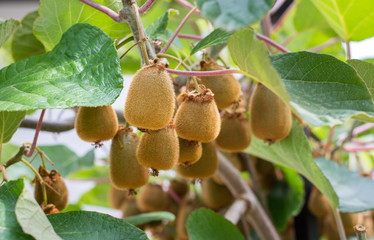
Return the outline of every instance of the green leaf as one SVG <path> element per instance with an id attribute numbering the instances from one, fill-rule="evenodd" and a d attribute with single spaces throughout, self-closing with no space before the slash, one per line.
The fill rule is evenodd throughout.
<path id="1" fill-rule="evenodd" d="M 321 30 L 331 29 L 322 15 L 318 9 L 316 8 L 312 2 L 314 0 L 299 0 L 295 2 L 297 2 L 295 15 L 293 20 L 296 30 L 300 32 L 304 30 L 309 30 L 313 28 Z"/>
<path id="2" fill-rule="evenodd" d="M 97 179 L 108 178 L 109 176 L 109 169 L 108 165 L 103 165 L 105 166 L 96 166 L 88 168 L 84 168 L 74 172 L 73 173 L 69 175 L 69 179 L 78 180 L 90 180 Z"/>
<path id="3" fill-rule="evenodd" d="M 0 47 L 4 44 L 9 37 L 14 33 L 19 26 L 20 22 L 16 20 L 12 19 L 9 19 L 3 22 L 0 22 Z"/>
<path id="4" fill-rule="evenodd" d="M 110 187 L 110 183 L 99 183 L 101 184 L 96 184 L 95 187 L 94 187 L 82 195 L 78 202 L 79 205 L 85 204 L 90 205 L 106 207 L 111 207 L 108 201 L 108 195 Z"/>
<path id="5" fill-rule="evenodd" d="M 165 31 L 167 27 L 168 23 L 169 12 L 166 12 L 165 14 L 157 19 L 149 26 L 145 29 L 145 31 L 148 37 L 152 40 L 156 40 L 158 36 L 162 35 Z"/>
<path id="6" fill-rule="evenodd" d="M 229 40 L 228 44 L 229 50 L 234 61 L 242 71 L 254 78 L 258 81 L 262 83 L 280 97 L 286 102 L 289 103 L 289 97 L 284 85 L 281 80 L 279 75 L 272 65 L 268 55 L 268 51 L 263 43 L 256 38 L 254 30 L 246 29 L 238 32 L 232 36 Z"/>
<path id="7" fill-rule="evenodd" d="M 372 27 L 374 24 L 374 15 L 372 9 L 373 4 L 372 0 L 358 0 L 354 1 L 348 0 L 314 0 L 312 1 L 315 6 L 322 14 L 326 20 L 335 31 L 338 35 L 346 41 L 358 41 L 374 36 L 374 28 Z"/>
<path id="8" fill-rule="evenodd" d="M 329 55 L 305 52 L 298 52 L 275 55 L 271 57 L 273 65 L 279 73 L 284 83 L 291 98 L 291 105 L 301 114 L 305 121 L 315 126 L 339 124 L 351 117 L 366 121 L 374 121 L 374 105 L 369 93 L 364 83 L 357 74 L 355 70 L 347 64 Z"/>
<path id="9" fill-rule="evenodd" d="M 0 111 L 11 111 L 56 108 L 67 108 L 75 106 L 99 106 L 112 104 L 121 92 L 123 79 L 120 70 L 117 53 L 112 40 L 98 28 L 87 24 L 77 24 L 71 28 L 64 34 L 60 43 L 52 51 L 42 55 L 35 56 L 19 62 L 10 65 L 0 70 Z"/>
<path id="10" fill-rule="evenodd" d="M 0 144 L 8 142 L 16 131 L 24 118 L 26 114 L 26 112 L 24 111 L 10 112 L 1 111 L 3 112 L 0 112 Z"/>
<path id="11" fill-rule="evenodd" d="M 187 229 L 188 235 L 190 240 L 208 240 L 206 239 L 223 240 L 231 239 L 240 240 L 244 240 L 244 237 L 236 226 L 222 216 L 208 209 L 200 208 L 200 209 L 193 211 L 189 216 L 187 220 Z"/>
<path id="12" fill-rule="evenodd" d="M 374 100 L 374 63 L 367 62 L 360 60 L 347 60 L 348 64 L 352 66 L 356 71 L 360 77 L 365 83 L 370 93 L 372 99 Z"/>
<path id="13" fill-rule="evenodd" d="M 53 240 L 62 240 L 56 233 L 53 228 L 51 224 L 48 220 L 45 214 L 30 192 L 25 188 L 20 195 L 17 201 L 15 209 L 15 213 L 18 221 L 22 228 L 24 232 L 31 235 L 37 240 L 46 240 L 44 239 Z"/>
<path id="14" fill-rule="evenodd" d="M 258 21 L 268 12 L 273 5 L 275 1 L 273 0 L 197 0 L 196 2 L 198 6 L 201 11 L 202 15 L 212 22 L 216 27 L 222 28 L 228 31 L 231 31 L 246 27 L 249 25 Z"/>
<path id="15" fill-rule="evenodd" d="M 324 174 L 329 180 L 337 194 L 339 198 L 339 210 L 343 212 L 360 212 L 369 210 L 374 209 L 374 180 L 369 178 L 362 177 L 355 172 L 353 172 L 342 166 L 340 166 L 336 163 L 330 160 L 323 158 L 319 158 L 314 160 L 315 161 Z"/>
<path id="16" fill-rule="evenodd" d="M 208 35 L 203 39 L 197 43 L 191 51 L 190 55 L 192 55 L 197 52 L 203 49 L 208 47 L 220 45 L 226 43 L 227 43 L 228 40 L 233 33 L 234 32 L 228 32 L 218 28 L 219 29 L 216 29 Z"/>
<path id="17" fill-rule="evenodd" d="M 25 234 L 22 229 L 17 220 L 15 213 L 15 209 L 17 200 L 21 194 L 24 188 L 24 181 L 20 179 L 15 181 L 10 181 L 0 186 L 0 235 L 2 239 L 11 240 L 32 240 L 33 238 L 29 235 Z"/>
<path id="18" fill-rule="evenodd" d="M 271 190 L 267 198 L 268 206 L 270 211 L 272 215 L 272 219 L 278 231 L 284 230 L 288 223 L 289 219 L 297 215 L 301 210 L 303 206 L 304 200 L 304 183 L 300 176 L 292 169 L 279 166 L 283 173 L 284 179 L 277 182 L 275 186 Z"/>
<path id="19" fill-rule="evenodd" d="M 71 212 L 48 215 L 48 218 L 52 224 L 57 234 L 65 240 L 100 240 L 104 239 L 117 240 L 148 240 L 148 238 L 144 232 L 120 219 L 115 218 L 108 215 L 95 212 L 81 211 L 73 211 Z"/>
<path id="20" fill-rule="evenodd" d="M 323 174 L 312 158 L 311 148 L 302 128 L 296 121 L 293 121 L 293 125 L 290 133 L 288 137 L 279 142 L 277 142 L 269 146 L 268 144 L 252 135 L 251 143 L 246 152 L 272 162 L 276 164 L 290 168 L 296 171 L 304 176 L 324 193 L 333 206 L 338 206 L 338 198 L 327 178 Z"/>
<path id="21" fill-rule="evenodd" d="M 124 221 L 128 222 L 128 223 L 136 226 L 139 225 L 153 221 L 163 221 L 161 220 L 168 221 L 174 221 L 175 219 L 175 215 L 169 212 L 165 212 L 161 211 L 162 212 L 158 212 L 144 213 L 133 216 L 127 217 L 123 219 Z"/>
<path id="22" fill-rule="evenodd" d="M 128 25 L 124 23 L 117 23 L 105 14 L 77 0 L 65 0 L 57 3 L 55 0 L 41 0 L 39 7 L 39 13 L 40 17 L 34 22 L 34 34 L 44 45 L 47 51 L 48 51 L 55 47 L 62 37 L 63 33 L 67 31 L 72 26 L 77 23 L 88 23 L 98 27 L 113 39 L 117 39 L 125 36 L 131 32 Z M 117 12 L 122 8 L 121 2 L 116 0 L 94 0 L 99 4 L 101 4 L 110 8 Z M 91 44 L 87 44 L 88 47 Z"/>
<path id="23" fill-rule="evenodd" d="M 36 55 L 44 53 L 45 51 L 43 44 L 34 36 L 33 31 L 33 24 L 37 17 L 39 16 L 37 10 L 28 14 L 23 18 L 22 23 L 22 27 L 18 28 L 14 35 L 12 42 L 12 54 L 15 61 L 19 61 L 30 57 Z"/>

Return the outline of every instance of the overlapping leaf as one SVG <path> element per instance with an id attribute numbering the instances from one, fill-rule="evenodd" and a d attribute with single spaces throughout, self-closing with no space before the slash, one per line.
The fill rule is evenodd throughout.
<path id="1" fill-rule="evenodd" d="M 24 118 L 26 114 L 26 112 L 24 111 L 10 112 L 1 111 L 3 112 L 0 112 L 0 144 L 8 142 L 16 131 Z"/>
<path id="2" fill-rule="evenodd" d="M 0 47 L 4 44 L 9 37 L 14 33 L 19 26 L 19 21 L 12 19 L 8 19 L 8 20 L 0 22 Z"/>
<path id="3" fill-rule="evenodd" d="M 371 95 L 371 97 L 374 101 L 374 63 L 367 62 L 360 60 L 347 60 L 348 64 L 352 66 L 356 71 L 360 77 L 365 83 Z"/>
<path id="4" fill-rule="evenodd" d="M 229 38 L 233 33 L 234 32 L 228 32 L 218 28 L 219 29 L 216 29 L 208 35 L 203 39 L 196 44 L 196 45 L 191 51 L 190 55 L 192 55 L 200 50 L 204 49 L 205 48 L 220 45 L 227 43 L 227 42 Z"/>

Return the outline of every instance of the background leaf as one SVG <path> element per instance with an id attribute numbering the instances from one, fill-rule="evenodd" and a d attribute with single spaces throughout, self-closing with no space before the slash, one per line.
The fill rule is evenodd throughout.
<path id="1" fill-rule="evenodd" d="M 26 114 L 26 112 L 24 111 L 10 112 L 1 111 L 3 112 L 0 112 L 0 144 L 8 142 L 16 131 L 24 118 Z"/>
<path id="2" fill-rule="evenodd" d="M 82 195 L 78 202 L 79 205 L 85 204 L 90 205 L 106 207 L 110 208 L 111 207 L 108 201 L 108 196 L 110 189 L 110 183 L 99 183 L 101 184 L 97 184 L 91 189 Z"/>
<path id="3" fill-rule="evenodd" d="M 20 22 L 16 20 L 12 19 L 8 19 L 8 20 L 1 22 L 0 23 L 0 47 L 4 44 L 9 37 L 14 33 L 19 26 Z"/>
<path id="4" fill-rule="evenodd" d="M 58 2 L 54 0 L 41 0 L 39 7 L 39 13 L 40 17 L 34 22 L 34 34 L 44 45 L 47 51 L 48 51 L 55 47 L 62 37 L 63 33 L 67 31 L 72 26 L 77 23 L 88 23 L 98 27 L 113 39 L 124 37 L 130 33 L 129 26 L 125 23 L 118 23 L 105 14 L 77 0 L 66 0 Z M 96 0 L 94 1 L 112 9 L 117 13 L 122 7 L 121 2 L 116 0 Z"/>
<path id="5" fill-rule="evenodd" d="M 372 99 L 374 100 L 374 63 L 367 62 L 360 60 L 348 60 L 347 63 L 353 67 L 356 71 L 360 77 L 365 83 L 370 93 Z"/>
<path id="6" fill-rule="evenodd" d="M 149 26 L 145 29 L 146 35 L 152 40 L 156 40 L 158 36 L 164 33 L 167 27 L 168 23 L 169 12 L 166 12 L 165 14 L 157 19 Z"/>
<path id="7" fill-rule="evenodd" d="M 76 171 L 75 171 L 71 174 L 69 174 L 69 179 L 78 180 L 90 180 L 97 179 L 108 178 L 109 176 L 109 166 L 107 165 L 103 165 L 105 166 L 95 166 L 87 168 L 80 169 Z"/>
<path id="8" fill-rule="evenodd" d="M 116 50 L 111 39 L 98 28 L 87 24 L 77 24 L 66 32 L 58 46 L 51 52 L 41 55 L 35 56 L 19 62 L 10 65 L 0 70 L 0 110 L 14 111 L 53 108 L 66 108 L 76 106 L 99 106 L 112 104 L 121 92 L 123 79 L 121 74 Z"/>
<path id="9" fill-rule="evenodd" d="M 128 222 L 128 223 L 136 226 L 139 225 L 153 221 L 174 221 L 175 219 L 175 215 L 169 212 L 152 212 L 150 213 L 144 213 L 133 216 L 127 217 L 123 219 L 124 221 Z"/>
<path id="10" fill-rule="evenodd" d="M 259 21 L 274 4 L 274 0 L 197 0 L 196 2 L 198 6 L 201 11 L 202 15 L 212 22 L 216 27 L 220 27 L 228 31 L 236 30 L 247 26 L 255 22 Z"/>
<path id="11" fill-rule="evenodd" d="M 52 224 L 57 234 L 65 240 L 100 240 L 104 239 L 119 240 L 149 240 L 144 232 L 120 219 L 115 218 L 108 215 L 95 212 L 81 211 L 73 211 L 71 212 L 48 215 L 48 218 Z"/>
<path id="12" fill-rule="evenodd" d="M 228 32 L 218 28 L 219 29 L 216 29 L 208 35 L 203 39 L 196 44 L 196 45 L 191 51 L 190 55 L 192 55 L 197 52 L 208 47 L 220 45 L 226 43 L 230 37 L 233 33 L 234 32 Z"/>

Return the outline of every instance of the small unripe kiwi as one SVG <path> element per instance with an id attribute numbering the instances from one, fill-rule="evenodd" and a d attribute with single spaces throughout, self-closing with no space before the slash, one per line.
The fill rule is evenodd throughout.
<path id="1" fill-rule="evenodd" d="M 93 142 L 97 143 L 102 141 L 112 139 L 116 133 L 118 128 L 118 123 L 117 116 L 112 106 L 101 106 L 99 107 L 80 107 L 77 115 L 75 121 L 75 128 L 78 135 L 82 140 L 89 142 Z"/>
<path id="2" fill-rule="evenodd" d="M 214 174 L 218 167 L 218 159 L 216 150 L 215 146 L 211 143 L 203 143 L 202 146 L 202 155 L 200 159 L 194 164 L 188 166 L 182 165 L 178 165 L 176 169 L 177 173 L 181 176 L 185 178 L 191 179 L 206 178 L 211 176 Z"/>
<path id="3" fill-rule="evenodd" d="M 123 128 L 121 127 L 112 141 L 111 146 L 109 158 L 110 172 L 110 178 L 112 183 L 116 188 L 123 189 L 134 189 L 142 186 L 146 184 L 148 180 L 149 176 L 149 172 L 147 168 L 139 164 L 136 155 L 136 150 L 138 145 L 139 139 L 138 135 L 134 134 L 131 128 Z"/>
<path id="4" fill-rule="evenodd" d="M 146 212 L 164 211 L 167 207 L 168 203 L 168 197 L 167 193 L 163 191 L 162 186 L 161 186 L 157 184 L 148 184 L 141 188 L 141 189 L 136 199 L 137 206 L 141 211 Z"/>
<path id="5" fill-rule="evenodd" d="M 241 88 L 239 83 L 231 73 L 226 75 L 201 77 L 201 82 L 214 93 L 215 101 L 219 109 L 228 108 L 233 103 L 238 101 L 240 96 Z M 225 69 L 213 61 L 200 61 L 201 71 L 207 71 L 222 70 Z"/>
<path id="6" fill-rule="evenodd" d="M 216 143 L 223 151 L 232 152 L 240 152 L 244 150 L 250 145 L 251 137 L 249 129 L 249 125 L 246 117 L 243 112 L 237 112 L 233 113 L 225 112 L 222 117 L 221 128 L 219 135 L 216 139 Z"/>
<path id="7" fill-rule="evenodd" d="M 308 208 L 311 213 L 315 216 L 321 218 L 327 216 L 331 211 L 331 207 L 330 207 L 327 199 L 317 188 L 313 187 L 311 191 L 308 203 Z"/>
<path id="8" fill-rule="evenodd" d="M 189 185 L 187 181 L 183 179 L 172 179 L 170 182 L 169 190 L 170 192 L 170 188 L 174 193 L 176 193 L 180 199 L 183 199 L 189 191 Z"/>
<path id="9" fill-rule="evenodd" d="M 124 116 L 128 123 L 140 128 L 154 130 L 164 128 L 172 120 L 175 108 L 175 99 L 173 86 L 171 77 L 163 67 L 157 64 L 145 66 L 136 72 L 131 83 L 127 97 L 124 112 Z"/>
<path id="10" fill-rule="evenodd" d="M 118 189 L 111 185 L 110 188 L 109 194 L 109 198 L 110 206 L 115 209 L 121 209 L 123 205 L 127 200 L 129 197 L 129 192 L 126 190 Z"/>
<path id="11" fill-rule="evenodd" d="M 202 193 L 203 201 L 206 206 L 215 210 L 221 209 L 222 208 L 232 203 L 234 199 L 233 196 L 229 190 L 225 185 L 217 184 L 213 179 L 209 178 L 202 181 Z"/>
<path id="12" fill-rule="evenodd" d="M 67 207 L 68 201 L 68 191 L 64 181 L 60 174 L 57 170 L 53 170 L 49 171 L 40 166 L 38 171 L 44 182 L 47 195 L 47 204 L 53 204 L 60 212 Z M 34 196 L 39 205 L 42 205 L 43 201 L 43 194 L 41 184 L 39 180 L 36 177 L 33 182 L 35 182 Z"/>
<path id="13" fill-rule="evenodd" d="M 141 137 L 136 153 L 137 158 L 140 164 L 146 167 L 151 168 L 157 170 L 167 170 L 173 168 L 177 164 L 179 156 L 179 147 L 178 138 L 175 130 L 171 124 L 165 128 L 158 130 L 145 132 Z"/>
<path id="14" fill-rule="evenodd" d="M 200 142 L 194 141 L 190 141 L 180 138 L 179 139 L 179 159 L 178 163 L 188 165 L 193 164 L 199 160 L 202 154 L 202 147 Z"/>
<path id="15" fill-rule="evenodd" d="M 200 85 L 202 94 L 195 91 L 185 93 L 185 98 L 184 100 L 178 109 L 175 118 L 176 129 L 178 136 L 184 139 L 192 141 L 209 142 L 213 141 L 218 135 L 220 130 L 220 116 L 216 105 L 214 99 L 212 92 L 208 89 L 204 89 L 204 85 Z"/>
<path id="16" fill-rule="evenodd" d="M 263 85 L 259 84 L 256 89 L 252 96 L 250 103 L 250 108 L 251 118 L 250 116 L 251 129 L 254 135 L 258 138 L 266 141 L 272 143 L 279 141 L 287 137 L 291 131 L 292 123 L 292 117 L 290 108 L 276 95 L 270 90 Z"/>

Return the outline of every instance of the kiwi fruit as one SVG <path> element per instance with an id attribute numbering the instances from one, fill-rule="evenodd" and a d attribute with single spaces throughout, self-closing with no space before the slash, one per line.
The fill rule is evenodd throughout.
<path id="1" fill-rule="evenodd" d="M 275 171 L 276 170 L 274 166 L 271 162 L 258 158 L 257 159 L 255 165 L 256 170 L 258 177 L 259 184 L 263 189 L 268 191 L 271 190 L 276 183 L 277 181 L 277 177 Z"/>
<path id="2" fill-rule="evenodd" d="M 175 99 L 173 86 L 171 77 L 161 65 L 157 64 L 142 67 L 139 71 L 137 71 L 132 80 L 125 104 L 124 115 L 125 118 L 128 123 L 139 128 L 155 130 L 163 128 L 171 122 L 174 114 L 175 106 Z"/>
<path id="3" fill-rule="evenodd" d="M 190 215 L 192 211 L 196 209 L 196 206 L 190 201 L 186 201 L 188 202 L 185 202 L 181 205 L 177 215 L 176 224 L 177 235 L 177 239 L 182 240 L 188 240 L 188 234 L 186 229 L 187 221 L 188 216 Z"/>
<path id="4" fill-rule="evenodd" d="M 234 198 L 230 191 L 229 190 L 225 185 L 218 184 L 211 178 L 209 178 L 202 181 L 202 195 L 203 201 L 206 206 L 215 210 L 217 210 L 229 205 L 233 202 Z"/>
<path id="5" fill-rule="evenodd" d="M 132 128 L 124 128 L 120 127 L 116 135 L 112 140 L 109 158 L 110 172 L 110 178 L 112 183 L 116 188 L 123 189 L 135 189 L 144 185 L 147 183 L 149 176 L 149 172 L 147 168 L 139 164 L 136 155 L 136 150 L 138 145 L 139 139 L 138 135 L 132 132 Z"/>
<path id="6" fill-rule="evenodd" d="M 200 79 L 203 84 L 213 92 L 216 104 L 219 109 L 223 109 L 227 108 L 232 104 L 238 101 L 241 93 L 241 88 L 239 83 L 231 73 L 226 75 L 201 77 Z M 225 69 L 213 61 L 201 61 L 200 63 L 201 71 L 207 71 L 222 70 Z"/>
<path id="7" fill-rule="evenodd" d="M 112 185 L 110 187 L 109 194 L 109 198 L 110 206 L 115 209 L 121 209 L 124 203 L 128 200 L 129 196 L 129 191 L 116 188 Z"/>
<path id="8" fill-rule="evenodd" d="M 136 199 L 132 197 L 131 197 L 123 204 L 122 209 L 122 218 L 124 218 L 137 215 L 142 213 L 143 212 L 139 210 L 136 203 Z"/>
<path id="9" fill-rule="evenodd" d="M 176 168 L 177 173 L 181 176 L 188 179 L 193 179 L 206 178 L 211 176 L 214 175 L 214 174 L 218 167 L 218 159 L 216 149 L 213 143 L 203 143 L 202 146 L 202 155 L 200 159 L 195 163 L 191 165 L 187 166 L 183 165 L 178 165 Z"/>
<path id="10" fill-rule="evenodd" d="M 175 117 L 176 131 L 179 137 L 190 141 L 209 142 L 213 141 L 218 135 L 220 130 L 220 116 L 217 107 L 215 103 L 213 93 L 209 89 L 205 89 L 204 85 L 200 85 L 200 91 L 184 92 L 184 100 L 178 109 Z"/>
<path id="11" fill-rule="evenodd" d="M 141 189 L 136 199 L 136 204 L 140 211 L 146 212 L 150 212 L 163 211 L 167 208 L 168 202 L 168 198 L 167 193 L 163 191 L 162 186 L 157 184 L 150 183 L 141 188 Z"/>
<path id="12" fill-rule="evenodd" d="M 182 199 L 188 194 L 189 190 L 189 185 L 187 181 L 183 179 L 172 179 L 170 182 L 169 191 L 171 190 L 176 194 L 177 194 L 180 199 Z"/>
<path id="13" fill-rule="evenodd" d="M 251 116 L 250 118 L 251 130 L 256 137 L 265 141 L 272 143 L 279 141 L 287 137 L 291 131 L 292 123 L 292 117 L 290 108 L 276 95 L 270 90 L 263 85 L 259 84 L 256 89 L 252 96 L 250 103 L 250 110 Z"/>
<path id="14" fill-rule="evenodd" d="M 251 139 L 247 118 L 243 112 L 238 112 L 230 113 L 226 111 L 223 114 L 221 124 L 221 129 L 216 141 L 217 146 L 224 151 L 229 152 L 240 152 L 244 150 L 249 146 Z"/>
<path id="15" fill-rule="evenodd" d="M 162 129 L 158 130 L 151 130 L 145 133 L 141 136 L 139 144 L 136 153 L 137 158 L 140 164 L 146 167 L 151 168 L 155 170 L 167 170 L 173 168 L 177 164 L 179 155 L 179 147 L 178 138 L 173 125 L 170 124 L 166 127 Z"/>
<path id="16" fill-rule="evenodd" d="M 327 198 L 315 187 L 313 187 L 311 191 L 308 203 L 308 208 L 311 213 L 315 216 L 321 218 L 327 216 L 331 211 Z"/>
<path id="17" fill-rule="evenodd" d="M 77 114 L 75 121 L 75 128 L 78 135 L 84 141 L 97 143 L 106 140 L 112 139 L 116 133 L 118 128 L 118 123 L 117 116 L 112 106 L 108 106 L 90 107 L 80 107 Z"/>
<path id="18" fill-rule="evenodd" d="M 355 235 L 355 232 L 353 228 L 354 226 L 359 224 L 363 224 L 364 218 L 364 217 L 363 213 L 344 213 L 340 212 L 340 216 L 342 221 L 345 234 L 349 237 Z M 325 218 L 327 218 L 329 223 L 330 223 L 330 228 L 333 228 L 337 233 L 338 231 L 335 219 L 333 216 L 332 212 L 331 214 L 330 214 Z"/>
<path id="19" fill-rule="evenodd" d="M 64 181 L 60 174 L 57 170 L 53 170 L 49 171 L 40 166 L 38 170 L 39 173 L 42 178 L 43 182 L 45 183 L 45 187 L 47 195 L 47 204 L 53 204 L 60 212 L 67 207 L 68 201 L 68 191 Z M 35 184 L 34 192 L 34 196 L 39 205 L 42 205 L 43 201 L 43 194 L 42 190 L 41 183 L 37 177 L 33 181 Z M 41 206 L 44 207 L 46 206 Z"/>
<path id="20" fill-rule="evenodd" d="M 200 142 L 194 141 L 190 141 L 180 138 L 179 139 L 179 158 L 178 163 L 181 164 L 190 165 L 198 161 L 200 158 L 202 154 L 202 147 Z"/>

